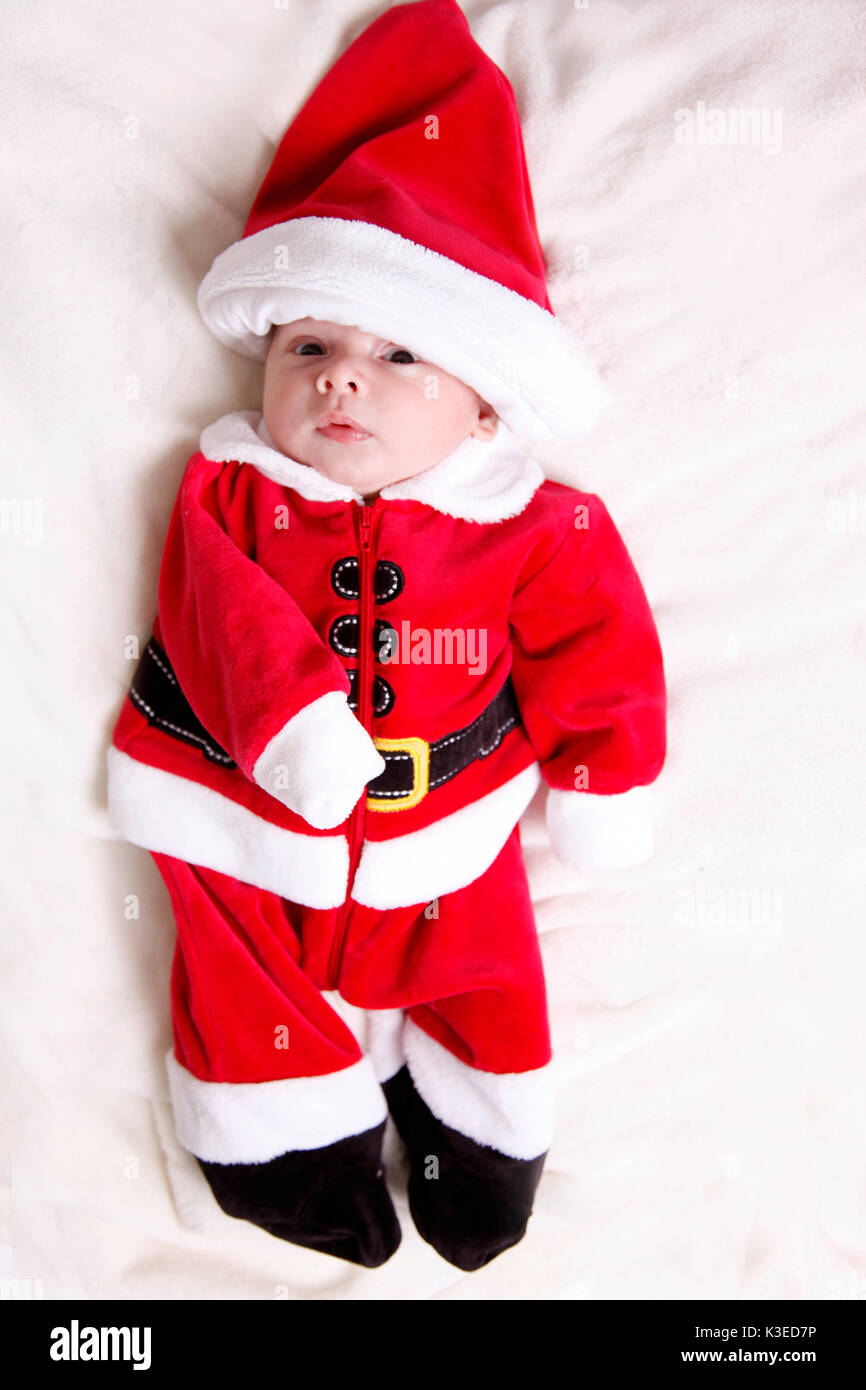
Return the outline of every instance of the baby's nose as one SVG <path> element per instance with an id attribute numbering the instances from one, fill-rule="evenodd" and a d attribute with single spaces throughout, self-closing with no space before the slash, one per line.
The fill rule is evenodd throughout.
<path id="1" fill-rule="evenodd" d="M 334 361 L 322 370 L 317 379 L 317 385 L 320 391 L 335 390 L 340 391 L 349 390 L 357 392 L 362 384 L 362 378 L 357 366 L 348 359 Z"/>

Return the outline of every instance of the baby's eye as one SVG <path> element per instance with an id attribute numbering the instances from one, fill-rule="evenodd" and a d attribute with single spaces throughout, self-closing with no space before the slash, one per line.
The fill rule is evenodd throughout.
<path id="1" fill-rule="evenodd" d="M 315 353 L 322 353 L 321 345 L 317 342 L 312 340 L 306 340 L 296 344 L 292 350 L 299 355 L 312 355 Z M 313 353 L 309 353 L 306 349 L 313 349 Z"/>
<path id="2" fill-rule="evenodd" d="M 406 349 L 397 347 L 389 350 L 389 354 L 393 353 L 395 355 L 389 355 L 388 360 L 395 362 L 408 363 L 420 361 L 420 358 Z"/>

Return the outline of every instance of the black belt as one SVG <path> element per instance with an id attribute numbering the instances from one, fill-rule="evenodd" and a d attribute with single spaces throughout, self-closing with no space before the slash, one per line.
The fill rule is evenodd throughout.
<path id="1" fill-rule="evenodd" d="M 497 695 L 471 724 L 432 743 L 417 738 L 387 739 L 374 736 L 373 741 L 387 765 L 384 771 L 368 785 L 367 809 L 385 811 L 401 810 L 416 804 L 431 790 L 452 778 L 478 758 L 484 758 L 497 748 L 508 730 L 521 721 L 510 675 Z"/>
<path id="2" fill-rule="evenodd" d="M 458 774 L 476 760 L 485 758 L 497 748 L 507 732 L 521 721 L 510 675 L 496 696 L 472 723 L 431 743 L 418 738 L 387 739 L 373 736 L 373 741 L 386 763 L 386 769 L 368 785 L 367 807 L 372 810 L 395 811 L 417 804 L 427 793 Z M 152 724 L 171 736 L 196 747 L 210 761 L 229 769 L 237 764 L 200 723 L 184 695 L 165 650 L 151 636 L 134 675 L 128 695 Z"/>
<path id="3" fill-rule="evenodd" d="M 175 738 L 197 747 L 208 760 L 228 768 L 237 766 L 230 756 L 212 737 L 197 718 L 182 690 L 166 653 L 159 643 L 151 636 L 135 672 L 128 696 L 140 711 L 146 715 L 148 722 Z"/>

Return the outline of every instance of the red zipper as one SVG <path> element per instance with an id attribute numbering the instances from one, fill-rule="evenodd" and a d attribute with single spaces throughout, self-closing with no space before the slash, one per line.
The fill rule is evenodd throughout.
<path id="1" fill-rule="evenodd" d="M 372 509 L 364 504 L 352 503 L 358 507 L 357 530 L 360 555 L 359 584 L 360 608 L 358 630 L 358 716 L 366 731 L 372 734 L 372 682 L 368 668 L 371 655 L 370 631 L 373 602 L 373 567 L 371 559 Z M 346 898 L 338 914 L 328 967 L 329 988 L 337 988 L 341 966 L 346 933 L 350 894 L 363 840 L 363 829 L 366 800 L 366 789 L 351 813 L 349 827 L 350 859 Z"/>

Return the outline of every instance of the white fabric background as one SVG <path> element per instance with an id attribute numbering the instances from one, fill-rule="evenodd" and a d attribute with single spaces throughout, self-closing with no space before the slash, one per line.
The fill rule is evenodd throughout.
<path id="1" fill-rule="evenodd" d="M 766 3 L 468 0 L 474 35 L 511 78 L 520 108 L 553 306 L 584 339 L 619 402 L 587 444 L 539 453 L 551 477 L 601 493 L 625 537 L 658 618 L 670 688 L 670 755 L 655 789 L 657 848 L 653 861 L 588 889 L 551 857 L 536 800 L 522 822 L 546 966 L 559 1082 L 559 1127 L 525 1241 L 480 1272 L 464 1276 L 419 1239 L 409 1218 L 399 1149 L 388 1127 L 389 1168 L 404 1237 L 395 1258 L 373 1272 L 290 1246 L 222 1215 L 173 1133 L 162 1054 L 171 1042 L 168 985 L 174 930 L 168 897 L 148 853 L 116 840 L 106 820 L 104 754 L 134 667 L 123 643 L 150 635 L 162 541 L 180 474 L 202 427 L 230 409 L 258 407 L 261 369 L 212 341 L 198 318 L 194 291 L 215 255 L 237 238 L 277 142 L 307 93 L 382 4 L 345 0 L 252 5 L 245 0 L 88 0 L 4 6 L 3 279 L 3 828 L 2 1275 L 36 1280 L 44 1298 L 537 1299 L 864 1298 L 863 815 L 866 493 L 863 469 L 865 9 L 855 1 Z M 676 112 L 700 104 L 781 113 L 781 144 L 675 144 Z M 127 895 L 138 895 L 140 917 L 125 917 Z"/>

